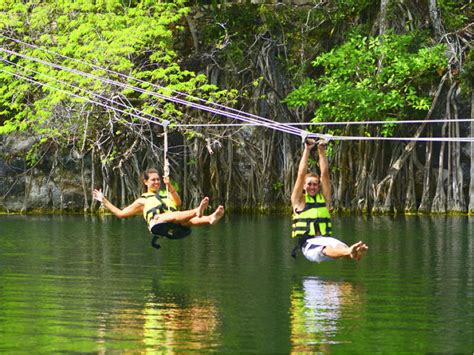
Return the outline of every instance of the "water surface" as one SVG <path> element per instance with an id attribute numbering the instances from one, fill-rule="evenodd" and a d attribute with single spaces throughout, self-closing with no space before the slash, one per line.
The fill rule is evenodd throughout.
<path id="1" fill-rule="evenodd" d="M 349 260 L 312 264 L 299 255 L 296 261 L 289 256 L 294 243 L 289 239 L 290 220 L 280 216 L 228 216 L 217 226 L 196 228 L 188 239 L 177 241 L 162 240 L 160 250 L 153 249 L 143 221 L 139 218 L 122 221 L 112 217 L 44 216 L 0 216 L 0 352 L 100 352 L 104 351 L 151 352 L 175 351 L 260 352 L 444 352 L 473 353 L 473 222 L 468 217 L 379 217 L 375 218 L 343 217 L 334 219 L 335 235 L 349 243 L 364 240 L 370 248 L 366 258 L 358 263 Z"/>

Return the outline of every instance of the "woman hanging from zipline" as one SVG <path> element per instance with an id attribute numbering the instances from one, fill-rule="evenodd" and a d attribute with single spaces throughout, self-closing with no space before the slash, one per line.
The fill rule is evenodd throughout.
<path id="1" fill-rule="evenodd" d="M 211 225 L 215 224 L 221 219 L 224 214 L 224 208 L 221 204 L 211 215 L 204 215 L 204 212 L 208 205 L 209 200 L 207 196 L 200 202 L 199 206 L 191 210 L 177 211 L 177 209 L 181 204 L 181 200 L 176 190 L 174 189 L 168 176 L 164 176 L 163 179 L 167 187 L 165 194 L 160 194 L 160 178 L 157 169 L 148 169 L 143 174 L 143 182 L 147 189 L 147 192 L 142 194 L 138 199 L 128 206 L 122 209 L 115 206 L 105 197 L 100 189 L 93 190 L 93 198 L 100 202 L 117 217 L 122 218 L 132 217 L 138 214 L 142 214 L 147 222 L 149 231 L 155 236 L 151 244 L 156 248 L 160 248 L 156 242 L 157 236 L 163 236 L 172 239 L 180 239 L 188 236 L 191 232 L 191 226 Z"/>
<path id="2" fill-rule="evenodd" d="M 356 260 L 360 260 L 368 249 L 367 245 L 360 241 L 350 246 L 339 240 L 332 237 L 332 227 L 330 218 L 331 188 L 328 161 L 326 155 L 326 141 L 317 142 L 310 138 L 305 140 L 304 151 L 299 164 L 298 173 L 291 197 L 293 213 L 292 237 L 297 239 L 297 246 L 293 249 L 292 256 L 296 257 L 296 252 L 300 249 L 305 257 L 312 262 L 319 262 L 341 258 L 348 258 Z M 317 145 L 318 149 L 320 176 L 312 172 L 308 172 L 308 161 L 311 149 Z"/>

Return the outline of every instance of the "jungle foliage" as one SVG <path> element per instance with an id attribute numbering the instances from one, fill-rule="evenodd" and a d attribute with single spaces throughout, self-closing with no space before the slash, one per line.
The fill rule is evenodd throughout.
<path id="1" fill-rule="evenodd" d="M 0 133 L 10 136 L 28 135 L 37 138 L 27 154 L 30 167 L 35 167 L 46 154 L 57 156 L 49 161 L 51 174 L 59 173 L 61 156 L 69 155 L 81 163 L 85 208 L 89 208 L 90 187 L 101 184 L 109 195 L 123 205 L 137 194 L 139 171 L 149 166 L 162 166 L 162 127 L 90 102 L 86 98 L 111 105 L 123 104 L 127 113 L 133 108 L 170 121 L 172 175 L 179 183 L 185 201 L 193 203 L 205 194 L 215 201 L 237 209 L 264 210 L 287 206 L 302 146 L 296 137 L 257 127 L 220 127 L 173 129 L 173 123 L 226 123 L 222 118 L 166 102 L 146 93 L 139 94 L 129 89 L 30 60 L 29 56 L 124 83 L 123 73 L 160 86 L 160 94 L 174 90 L 207 100 L 227 104 L 247 112 L 282 122 L 330 122 L 460 118 L 472 117 L 469 109 L 472 105 L 472 3 L 468 1 L 435 0 L 412 2 L 397 0 L 299 1 L 291 2 L 166 1 L 26 1 L 19 3 L 0 0 L 1 45 L 3 62 L 0 66 Z M 335 209 L 367 212 L 464 212 L 474 210 L 474 183 L 468 171 L 474 159 L 471 146 L 459 143 L 367 142 L 334 142 L 331 147 L 331 166 Z M 456 137 L 473 135 L 469 125 L 462 123 L 445 123 L 434 125 L 367 125 L 314 128 L 317 132 L 343 135 L 427 137 L 434 136 Z M 37 45 L 66 57 L 61 58 L 14 41 L 8 37 Z M 44 87 L 12 75 L 12 71 L 49 85 Z M 143 89 L 157 89 L 144 82 L 132 82 Z M 69 91 L 82 98 L 67 96 L 63 91 Z M 96 64 L 93 70 L 83 62 Z"/>

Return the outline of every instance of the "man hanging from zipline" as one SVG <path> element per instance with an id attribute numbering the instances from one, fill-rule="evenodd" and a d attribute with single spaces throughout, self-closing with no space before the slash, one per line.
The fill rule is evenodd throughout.
<path id="1" fill-rule="evenodd" d="M 305 257 L 312 262 L 319 262 L 341 258 L 348 258 L 356 260 L 360 260 L 368 249 L 367 245 L 360 241 L 350 246 L 339 240 L 332 237 L 332 228 L 330 216 L 331 189 L 328 160 L 326 154 L 326 141 L 317 142 L 313 139 L 309 138 L 305 140 L 303 154 L 299 164 L 298 173 L 291 197 L 293 213 L 292 237 L 297 239 L 297 244 L 291 253 L 294 258 L 300 248 Z M 311 149 L 317 144 L 318 149 L 320 176 L 312 172 L 308 172 L 308 161 Z"/>
<path id="2" fill-rule="evenodd" d="M 157 236 L 162 236 L 171 239 L 180 239 L 188 236 L 191 232 L 190 227 L 194 226 L 211 225 L 215 224 L 224 216 L 224 208 L 221 204 L 211 215 L 204 215 L 204 212 L 208 205 L 209 200 L 206 196 L 197 207 L 191 210 L 179 211 L 177 209 L 181 204 L 181 200 L 177 192 L 172 185 L 169 177 L 164 175 L 163 179 L 167 187 L 167 191 L 162 191 L 165 193 L 160 195 L 160 177 L 156 169 L 148 169 L 143 174 L 143 182 L 146 187 L 147 191 L 127 207 L 121 209 L 112 204 L 103 194 L 101 190 L 94 189 L 93 194 L 93 198 L 102 203 L 103 206 L 109 210 L 116 216 L 120 218 L 126 218 L 134 216 L 142 213 L 148 225 L 149 231 L 155 236 L 151 244 L 156 248 L 160 248 L 156 242 Z"/>

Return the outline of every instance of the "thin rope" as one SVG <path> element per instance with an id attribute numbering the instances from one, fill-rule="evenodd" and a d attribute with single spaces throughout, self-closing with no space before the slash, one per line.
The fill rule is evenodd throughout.
<path id="1" fill-rule="evenodd" d="M 252 118 L 273 124 L 275 123 L 275 121 L 256 115 L 252 114 L 242 111 L 220 104 L 216 103 L 175 90 L 171 90 L 160 85 L 152 83 L 147 82 L 143 80 L 130 76 L 89 63 L 78 59 L 63 55 L 58 53 L 14 38 L 4 35 L 0 34 L 0 36 L 8 39 L 17 43 L 20 43 L 31 48 L 35 48 L 48 53 L 77 62 L 110 73 L 112 73 L 128 80 L 133 80 L 137 82 L 143 83 L 162 90 L 166 90 L 179 95 L 191 98 L 196 101 L 204 103 L 211 106 L 215 106 L 232 112 L 236 112 L 240 116 Z M 295 130 L 295 134 L 302 135 L 302 132 L 296 132 Z"/>
<path id="2" fill-rule="evenodd" d="M 474 143 L 474 137 L 383 137 L 377 136 L 373 137 L 359 136 L 335 136 L 327 134 L 320 135 L 316 135 L 309 133 L 307 137 L 310 138 L 314 137 L 317 138 L 322 138 L 328 141 L 332 140 L 349 141 L 404 141 L 427 142 L 457 142 Z"/>
<path id="3" fill-rule="evenodd" d="M 280 125 L 285 126 L 322 126 L 355 125 L 370 125 L 393 124 L 414 124 L 433 123 L 437 124 L 442 123 L 453 123 L 470 122 L 474 122 L 474 118 L 464 118 L 460 119 L 442 119 L 420 120 L 404 120 L 396 121 L 398 120 L 382 121 L 353 121 L 335 122 L 331 121 L 321 122 L 279 122 Z M 210 127 L 233 126 L 260 126 L 263 124 L 257 123 L 199 123 L 195 124 L 180 124 L 181 127 L 193 126 L 196 127 Z"/>
<path id="4" fill-rule="evenodd" d="M 444 138 L 440 137 L 426 138 L 400 137 L 363 137 L 333 136 L 314 133 L 310 133 L 300 129 L 291 130 L 283 129 L 280 127 L 290 126 L 266 119 L 264 123 L 253 120 L 255 119 L 244 118 L 237 115 L 231 114 L 189 102 L 179 99 L 170 97 L 132 86 L 73 69 L 25 55 L 12 51 L 0 48 L 4 52 L 19 56 L 23 58 L 38 62 L 42 64 L 51 66 L 57 69 L 65 70 L 82 76 L 91 77 L 100 81 L 121 87 L 131 88 L 136 91 L 144 93 L 177 103 L 183 104 L 189 106 L 229 117 L 247 122 L 247 124 L 266 127 L 292 134 L 296 134 L 303 137 L 313 137 L 329 139 L 350 140 L 395 140 L 444 141 L 449 141 L 472 142 L 472 139 L 466 138 Z M 160 124 L 160 122 L 145 119 L 137 115 L 124 111 L 115 108 L 50 86 L 9 72 L 2 71 L 16 76 L 65 93 L 99 105 L 156 124 Z M 184 127 L 186 124 L 176 124 L 177 127 Z M 347 122 L 342 122 L 339 124 L 347 124 Z M 198 126 L 198 124 L 185 126 Z M 387 121 L 381 121 L 379 122 L 387 123 Z M 359 124 L 363 124 L 363 122 L 356 122 Z M 420 123 L 425 123 L 425 121 L 420 121 Z M 369 120 L 367 123 L 374 122 Z M 311 125 L 315 123 L 308 123 Z M 394 121 L 396 124 L 398 121 Z"/>
<path id="5" fill-rule="evenodd" d="M 287 126 L 291 127 L 296 126 L 331 125 L 353 125 L 376 124 L 403 124 L 426 123 L 436 123 L 456 121 L 457 122 L 472 122 L 472 119 L 444 120 L 420 120 L 398 121 L 378 121 L 344 122 L 332 122 L 284 123 L 273 121 L 265 118 L 212 102 L 187 94 L 175 90 L 171 90 L 162 86 L 155 84 L 105 68 L 74 58 L 25 42 L 5 35 L 0 35 L 2 37 L 29 47 L 33 48 L 64 58 L 98 69 L 115 74 L 122 78 L 131 79 L 135 81 L 147 84 L 160 89 L 164 89 L 177 94 L 181 96 L 185 96 L 201 102 L 204 102 L 210 105 L 224 108 L 231 111 L 237 112 L 241 115 L 252 117 L 265 121 L 271 124 L 277 124 L 283 126 Z M 179 127 L 208 127 L 229 126 L 229 124 L 180 124 Z M 271 128 L 276 128 L 260 123 L 254 123 L 241 124 L 241 126 L 249 125 L 264 126 Z M 305 132 L 295 132 L 296 135 L 305 136 Z M 233 126 L 237 126 L 240 124 L 230 124 Z"/>
<path id="6" fill-rule="evenodd" d="M 120 109 L 107 105 L 97 101 L 92 100 L 86 97 L 81 96 L 62 89 L 57 88 L 53 86 L 43 83 L 37 81 L 26 76 L 15 73 L 10 72 L 0 68 L 0 71 L 14 76 L 18 78 L 26 80 L 32 83 L 58 91 L 71 96 L 91 103 L 96 104 L 105 108 L 113 110 L 148 122 L 156 124 L 161 124 L 159 123 L 142 117 L 133 113 L 124 111 Z"/>
<path id="7" fill-rule="evenodd" d="M 254 119 L 244 117 L 231 113 L 197 104 L 184 100 L 149 91 L 144 89 L 105 78 L 53 63 L 5 49 L 0 47 L 0 51 L 1 51 L 49 66 L 83 76 L 91 78 L 113 85 L 134 90 L 135 91 L 153 96 L 168 101 L 192 107 L 198 109 L 246 122 L 254 123 L 259 122 Z M 270 123 L 263 124 L 265 127 L 300 136 L 306 136 L 306 131 L 292 127 L 288 127 L 288 128 L 280 126 L 274 121 L 270 121 L 274 123 Z"/>
<path id="8" fill-rule="evenodd" d="M 168 132 L 167 128 L 168 124 L 165 124 L 163 125 L 164 129 L 164 175 L 165 177 L 169 177 L 170 171 L 170 167 L 168 157 Z M 168 185 L 166 185 L 166 189 L 168 193 Z"/>
<path id="9" fill-rule="evenodd" d="M 241 114 L 236 114 L 198 104 L 172 96 L 168 96 L 147 90 L 127 84 L 125 84 L 112 80 L 66 67 L 53 63 L 6 49 L 0 48 L 4 52 L 30 60 L 38 62 L 42 64 L 51 66 L 55 68 L 75 73 L 84 76 L 89 77 L 114 85 L 127 88 L 153 96 L 156 96 L 164 100 L 192 107 L 193 108 L 213 113 L 248 122 L 257 122 L 259 121 L 267 123 L 267 127 L 286 132 L 301 136 L 304 132 L 299 129 L 291 127 L 285 128 L 278 127 L 278 123 L 274 121 L 258 116 L 244 113 L 244 112 L 221 105 L 220 106 L 232 111 L 238 112 Z M 116 72 L 78 60 L 51 52 L 52 53 L 102 70 L 111 73 L 140 82 L 145 83 L 149 86 L 152 86 L 172 92 L 174 91 L 142 80 L 126 76 L 120 73 Z M 193 97 L 191 96 L 180 92 L 180 96 Z M 204 100 L 196 98 L 197 101 L 202 101 Z M 33 47 L 44 50 L 36 46 Z M 258 119 L 251 118 L 256 116 Z"/>
<path id="10" fill-rule="evenodd" d="M 127 109 L 131 109 L 142 116 L 138 116 L 141 120 L 143 116 L 148 116 L 157 121 L 148 120 L 148 122 L 152 122 L 163 126 L 163 123 L 159 121 L 162 119 L 149 113 L 144 112 L 132 106 L 129 106 L 121 102 L 116 101 L 110 98 L 104 96 L 61 80 L 43 73 L 38 72 L 30 68 L 25 67 L 17 63 L 12 62 L 4 58 L 0 58 L 0 60 L 6 63 L 32 72 L 62 84 L 68 86 L 86 93 L 101 99 L 112 103 L 112 104 L 121 106 Z M 114 106 L 105 105 L 107 108 L 114 109 Z M 50 85 L 46 87 L 52 88 Z M 95 100 L 94 103 L 98 103 Z M 71 92 L 67 91 L 68 94 Z M 60 91 L 62 89 L 57 89 Z M 30 78 L 30 76 L 26 76 Z M 66 93 L 66 91 L 62 92 Z"/>
<path id="11" fill-rule="evenodd" d="M 362 141 L 360 140 L 371 141 L 414 141 L 427 142 L 431 141 L 448 142 L 467 142 L 471 143 L 474 142 L 474 137 L 417 137 L 376 137 L 354 136 L 335 136 L 327 134 L 318 134 L 306 132 L 305 137 L 310 137 L 321 138 L 327 140 L 339 140 L 344 141 L 353 140 Z M 35 84 L 55 90 L 85 101 L 131 116 L 155 124 L 159 124 L 159 123 L 142 117 L 133 113 L 124 111 L 108 105 L 90 99 L 50 85 L 42 83 L 28 77 L 15 73 L 10 72 L 0 68 L 0 72 L 3 72 L 21 79 L 23 79 Z"/>

